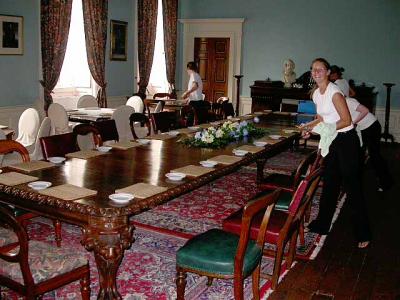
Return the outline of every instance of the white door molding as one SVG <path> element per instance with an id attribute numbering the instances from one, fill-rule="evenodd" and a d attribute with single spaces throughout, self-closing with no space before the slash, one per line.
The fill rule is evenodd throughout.
<path id="1" fill-rule="evenodd" d="M 233 100 L 234 98 L 234 104 L 236 104 L 236 84 L 234 76 L 240 74 L 241 70 L 241 58 L 242 36 L 242 29 L 245 18 L 229 18 L 227 19 L 180 19 L 179 22 L 183 24 L 183 49 L 182 74 L 186 74 L 186 65 L 188 61 L 194 61 L 194 39 L 198 37 L 215 38 L 229 38 L 229 56 L 228 89 L 228 97 Z M 187 86 L 188 80 L 187 76 L 182 76 L 182 80 L 181 85 L 183 88 Z"/>

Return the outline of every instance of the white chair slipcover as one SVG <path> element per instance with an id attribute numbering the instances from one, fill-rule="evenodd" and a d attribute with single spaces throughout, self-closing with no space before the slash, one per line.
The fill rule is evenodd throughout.
<path id="1" fill-rule="evenodd" d="M 113 113 L 112 117 L 115 121 L 119 137 L 119 141 L 128 141 L 133 139 L 132 133 L 130 128 L 129 119 L 130 115 L 135 112 L 134 108 L 130 106 L 125 105 L 121 105 L 123 106 L 118 107 Z"/>
<path id="2" fill-rule="evenodd" d="M 138 96 L 133 96 L 129 98 L 126 103 L 127 106 L 130 106 L 134 108 L 135 112 L 140 113 L 144 113 L 144 103 L 142 99 Z"/>
<path id="3" fill-rule="evenodd" d="M 52 134 L 61 134 L 71 132 L 71 129 L 69 125 L 67 113 L 64 107 L 61 105 L 57 103 L 51 103 L 48 109 L 48 116 L 51 120 Z"/>
<path id="4" fill-rule="evenodd" d="M 97 101 L 95 97 L 91 95 L 84 95 L 80 97 L 77 103 L 77 108 L 98 107 L 98 105 Z"/>
<path id="5" fill-rule="evenodd" d="M 32 108 L 27 108 L 21 115 L 19 119 L 18 128 L 18 136 L 16 140 L 17 141 L 27 148 L 35 143 L 36 138 L 38 131 L 40 123 L 39 113 L 36 109 Z"/>
<path id="6" fill-rule="evenodd" d="M 161 101 L 159 102 L 158 102 L 153 112 L 154 113 L 158 113 L 162 111 L 163 110 L 163 106 Z"/>
<path id="7" fill-rule="evenodd" d="M 29 153 L 31 161 L 32 160 L 38 160 L 43 159 L 43 155 L 41 146 L 40 142 L 40 138 L 50 136 L 51 132 L 51 121 L 49 117 L 45 117 L 42 122 L 37 135 L 34 149 L 32 153 Z"/>

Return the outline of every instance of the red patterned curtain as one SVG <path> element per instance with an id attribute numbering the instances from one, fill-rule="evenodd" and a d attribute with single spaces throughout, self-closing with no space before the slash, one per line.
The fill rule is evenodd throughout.
<path id="1" fill-rule="evenodd" d="M 176 61 L 176 55 L 177 33 L 177 22 L 178 4 L 178 0 L 162 0 L 163 6 L 163 13 L 164 35 L 164 47 L 166 63 L 166 67 L 167 79 L 170 85 L 170 91 L 175 95 L 175 83 Z"/>
<path id="2" fill-rule="evenodd" d="M 97 99 L 99 107 L 107 107 L 105 74 L 105 58 L 107 35 L 108 0 L 82 0 L 83 8 L 84 23 L 87 57 L 90 71 L 93 78 L 99 86 L 100 88 L 97 95 Z"/>
<path id="3" fill-rule="evenodd" d="M 40 82 L 44 89 L 44 110 L 47 112 L 49 106 L 53 101 L 51 94 L 57 83 L 60 74 L 64 59 L 68 38 L 70 24 L 72 4 L 72 0 L 66 0 L 62 1 L 58 0 L 41 0 L 41 46 L 42 64 L 43 78 Z"/>
<path id="4" fill-rule="evenodd" d="M 139 85 L 139 93 L 146 93 L 146 90 L 148 83 L 151 71 L 153 61 L 156 32 L 157 18 L 158 0 L 138 0 L 138 49 L 139 71 L 140 80 Z"/>

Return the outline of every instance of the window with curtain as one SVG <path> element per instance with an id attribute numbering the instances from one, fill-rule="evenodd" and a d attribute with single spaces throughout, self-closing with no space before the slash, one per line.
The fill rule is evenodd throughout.
<path id="1" fill-rule="evenodd" d="M 58 82 L 54 90 L 53 98 L 54 102 L 58 102 L 68 109 L 69 108 L 76 108 L 76 103 L 80 96 L 86 94 L 93 94 L 93 82 L 88 65 L 86 51 L 82 4 L 82 0 L 73 0 L 71 16 L 70 30 L 69 33 L 67 47 L 63 64 Z"/>
<path id="2" fill-rule="evenodd" d="M 163 92 L 169 92 L 168 83 L 166 73 L 166 66 L 164 48 L 164 41 L 163 18 L 163 12 L 162 0 L 158 0 L 157 23 L 156 36 L 154 54 L 152 68 L 150 76 L 149 83 L 147 88 L 149 93 L 152 95 L 156 93 Z"/>

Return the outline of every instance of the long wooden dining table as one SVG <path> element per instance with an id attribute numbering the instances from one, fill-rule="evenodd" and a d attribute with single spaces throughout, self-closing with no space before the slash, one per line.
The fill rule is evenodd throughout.
<path id="1" fill-rule="evenodd" d="M 165 140 L 153 140 L 148 144 L 124 150 L 112 149 L 109 153 L 88 159 L 68 158 L 64 163 L 51 168 L 30 172 L 29 174 L 45 181 L 49 181 L 55 186 L 67 183 L 97 191 L 97 195 L 81 199 L 70 201 L 44 195 L 33 190 L 26 184 L 11 186 L 0 184 L 0 202 L 12 205 L 44 216 L 80 226 L 82 230 L 81 244 L 89 251 L 93 251 L 99 274 L 99 289 L 98 299 L 121 299 L 117 286 L 116 275 L 124 255 L 124 251 L 132 245 L 134 227 L 129 221 L 129 217 L 158 206 L 182 194 L 187 193 L 220 177 L 235 171 L 242 166 L 257 162 L 258 174 L 262 174 L 265 161 L 280 152 L 291 147 L 299 137 L 299 133 L 295 132 L 275 143 L 264 147 L 257 153 L 248 153 L 239 161 L 229 165 L 219 164 L 210 172 L 198 177 L 187 177 L 180 181 L 171 181 L 164 175 L 174 169 L 190 165 L 198 165 L 199 161 L 206 160 L 218 155 L 232 155 L 233 149 L 244 144 L 250 144 L 252 140 L 243 140 L 232 143 L 222 149 L 209 149 L 188 147 L 178 142 L 181 136 Z M 133 199 L 127 204 L 118 204 L 109 199 L 109 195 L 122 188 L 141 182 L 168 188 L 164 192 L 142 199 Z M 259 116 L 260 121 L 259 126 L 266 128 L 271 133 L 279 133 L 282 128 L 295 125 L 292 119 L 280 122 L 268 115 Z M 5 167 L 3 173 L 12 169 Z"/>

